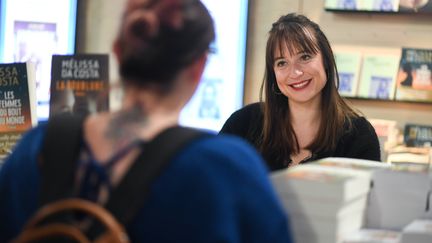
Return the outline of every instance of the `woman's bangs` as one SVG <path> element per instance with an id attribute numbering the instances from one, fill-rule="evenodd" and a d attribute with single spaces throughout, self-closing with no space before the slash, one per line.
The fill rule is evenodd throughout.
<path id="1" fill-rule="evenodd" d="M 319 52 L 319 47 L 317 43 L 316 39 L 312 32 L 307 28 L 301 26 L 297 24 L 293 24 L 286 27 L 284 31 L 279 32 L 279 34 L 276 39 L 277 39 L 277 49 L 274 50 L 275 56 L 279 55 L 283 56 L 286 49 L 292 55 L 302 52 L 316 54 Z"/>

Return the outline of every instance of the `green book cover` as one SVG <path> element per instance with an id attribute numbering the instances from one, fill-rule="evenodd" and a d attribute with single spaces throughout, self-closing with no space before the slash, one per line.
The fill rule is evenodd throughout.
<path id="1" fill-rule="evenodd" d="M 376 99 L 393 100 L 394 96 L 396 81 L 396 77 L 399 64 L 399 57 L 394 55 L 384 54 L 365 54 L 363 58 L 362 71 L 361 71 L 358 94 L 357 95 L 358 97 Z"/>
<path id="2" fill-rule="evenodd" d="M 340 94 L 347 97 L 354 97 L 357 92 L 359 76 L 362 55 L 361 52 L 337 51 L 335 51 L 335 58 L 339 76 L 339 85 L 338 89 Z"/>

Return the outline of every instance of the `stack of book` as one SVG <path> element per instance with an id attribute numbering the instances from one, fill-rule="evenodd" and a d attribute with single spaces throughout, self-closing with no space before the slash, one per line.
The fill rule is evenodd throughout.
<path id="1" fill-rule="evenodd" d="M 346 237 L 343 241 L 343 243 L 400 243 L 401 233 L 398 231 L 385 230 L 377 229 L 360 229 L 360 230 Z"/>
<path id="2" fill-rule="evenodd" d="M 418 219 L 416 219 L 403 228 L 401 236 L 401 243 L 428 243 L 432 242 L 432 220 Z"/>
<path id="3" fill-rule="evenodd" d="M 323 166 L 332 167 L 336 169 L 340 168 L 352 170 L 355 172 L 363 173 L 366 172 L 370 177 L 373 181 L 373 174 L 378 170 L 391 168 L 391 165 L 388 163 L 380 163 L 382 162 L 368 160 L 351 158 L 334 157 L 325 158 L 320 160 L 318 160 L 313 163 Z"/>
<path id="4" fill-rule="evenodd" d="M 402 136 L 398 127 L 397 121 L 395 120 L 368 118 L 368 122 L 369 121 L 373 127 L 378 137 L 380 145 L 381 151 L 381 161 L 387 161 L 388 157 L 389 150 L 395 147 L 401 143 Z"/>
<path id="5" fill-rule="evenodd" d="M 387 162 L 390 163 L 394 164 L 399 163 L 419 163 L 428 164 L 432 163 L 432 148 L 430 147 L 408 147 L 404 145 L 399 145 L 388 150 Z"/>
<path id="6" fill-rule="evenodd" d="M 430 199 L 431 185 L 430 169 L 428 164 L 406 163 L 393 164 L 390 168 L 376 171 L 373 175 L 373 186 L 370 193 L 366 213 L 365 228 L 371 228 L 384 229 L 401 231 L 404 227 L 417 218 L 427 217 Z"/>
<path id="7" fill-rule="evenodd" d="M 291 220 L 292 231 L 296 242 L 342 242 L 344 237 L 358 230 L 362 227 L 364 214 L 371 182 L 371 173 L 366 171 L 334 166 L 328 166 L 317 163 L 310 163 L 312 164 L 300 165 L 272 173 L 271 178 L 277 193 L 285 209 Z"/>

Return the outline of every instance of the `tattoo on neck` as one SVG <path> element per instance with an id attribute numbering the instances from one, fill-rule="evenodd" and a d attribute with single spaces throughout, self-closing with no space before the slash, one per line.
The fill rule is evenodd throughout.
<path id="1" fill-rule="evenodd" d="M 108 127 L 105 134 L 105 137 L 114 141 L 115 146 L 122 146 L 138 139 L 140 130 L 148 125 L 148 120 L 147 116 L 140 106 L 136 105 L 130 109 L 117 112 L 114 116 L 109 122 Z"/>

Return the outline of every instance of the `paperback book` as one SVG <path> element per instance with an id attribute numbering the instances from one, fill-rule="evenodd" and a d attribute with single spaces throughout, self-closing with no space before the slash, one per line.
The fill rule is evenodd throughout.
<path id="1" fill-rule="evenodd" d="M 431 180 L 429 166 L 428 164 L 405 163 L 395 163 L 390 168 L 376 171 L 373 175 L 373 187 L 369 196 L 366 214 L 365 227 L 400 231 L 408 224 L 417 218 L 426 217 L 428 210 L 428 199 L 431 188 Z"/>
<path id="2" fill-rule="evenodd" d="M 399 56 L 394 55 L 382 54 L 369 54 L 371 53 L 363 55 L 363 60 L 359 84 L 359 88 L 357 96 L 364 98 L 380 99 L 389 100 L 393 100 L 394 98 L 397 71 L 399 64 Z"/>
<path id="3" fill-rule="evenodd" d="M 292 218 L 292 224 L 295 242 L 340 242 L 344 236 L 359 229 L 362 225 L 368 191 L 370 186 L 370 176 L 368 172 L 364 171 L 355 171 L 347 168 L 326 166 L 315 163 L 300 165 L 280 171 L 273 172 L 271 176 L 272 182 L 285 210 Z"/>
<path id="4" fill-rule="evenodd" d="M 370 182 L 370 174 L 366 172 L 359 172 L 351 170 L 340 170 L 330 167 L 322 166 L 315 164 L 307 164 L 300 166 L 296 166 L 293 168 L 272 173 L 272 180 L 277 190 L 280 191 L 281 195 L 288 195 L 292 194 L 301 197 L 313 198 L 318 200 L 329 201 L 337 204 L 341 204 L 366 194 L 368 193 Z"/>
<path id="5" fill-rule="evenodd" d="M 400 61 L 398 73 L 397 75 L 396 100 L 409 101 L 432 102 L 432 49 L 424 49 L 402 48 L 402 55 Z"/>
<path id="6" fill-rule="evenodd" d="M 407 124 L 405 125 L 404 134 L 404 142 L 407 146 L 412 147 L 431 147 L 432 145 L 432 126 L 416 124 Z"/>
<path id="7" fill-rule="evenodd" d="M 76 55 L 53 55 L 52 60 L 50 96 L 50 116 L 63 112 L 68 112 L 85 116 L 97 112 L 109 110 L 109 97 L 108 93 L 109 79 L 109 58 L 108 54 L 78 54 Z"/>
<path id="8" fill-rule="evenodd" d="M 352 50 L 340 50 L 336 49 L 334 54 L 339 76 L 339 85 L 338 90 L 341 95 L 348 97 L 352 97 L 356 96 L 358 87 L 359 76 L 362 56 L 361 52 Z"/>
<path id="9" fill-rule="evenodd" d="M 370 178 L 372 178 L 374 172 L 378 170 L 383 169 L 389 168 L 392 166 L 389 164 L 376 161 L 361 159 L 352 158 L 336 157 L 329 157 L 318 160 L 314 162 L 319 165 L 329 167 L 335 169 L 346 169 L 351 170 L 355 173 L 357 172 L 361 173 L 365 172 L 369 174 Z"/>
<path id="10" fill-rule="evenodd" d="M 25 132 L 37 124 L 35 86 L 35 66 L 30 62 L 21 62 L 19 63 L 0 64 L 0 148 L 0 158 L 5 158 L 12 150 L 15 145 L 21 138 Z"/>
<path id="11" fill-rule="evenodd" d="M 400 243 L 400 240 L 401 234 L 399 231 L 395 231 L 379 229 L 368 229 L 364 228 L 346 237 L 343 241 L 343 243 Z"/>
<path id="12" fill-rule="evenodd" d="M 428 165 L 428 164 L 432 163 L 432 148 L 428 147 L 409 147 L 401 145 L 391 149 L 387 157 L 387 162 L 393 164 L 405 164 L 409 163 L 420 164 L 424 164 Z"/>
<path id="13" fill-rule="evenodd" d="M 422 219 L 418 219 L 414 220 L 405 227 L 403 228 L 401 238 L 401 243 L 428 243 L 432 242 L 432 220 Z"/>

